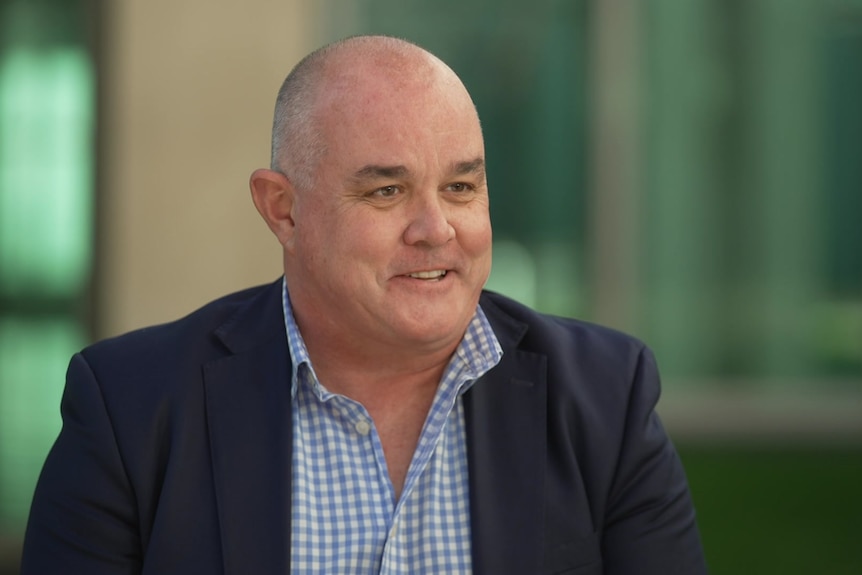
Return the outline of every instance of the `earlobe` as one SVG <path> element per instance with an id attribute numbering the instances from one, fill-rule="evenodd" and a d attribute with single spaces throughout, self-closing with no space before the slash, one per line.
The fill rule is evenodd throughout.
<path id="1" fill-rule="evenodd" d="M 295 226 L 293 219 L 294 189 L 289 180 L 282 173 L 268 169 L 258 169 L 251 174 L 249 184 L 253 201 L 259 213 L 282 245 L 287 249 L 292 240 Z"/>

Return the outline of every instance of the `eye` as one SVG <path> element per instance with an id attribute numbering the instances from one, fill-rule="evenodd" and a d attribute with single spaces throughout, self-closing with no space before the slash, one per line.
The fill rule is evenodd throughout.
<path id="1" fill-rule="evenodd" d="M 449 191 L 458 192 L 466 192 L 472 190 L 473 186 L 463 182 L 455 182 L 446 187 Z"/>
<path id="2" fill-rule="evenodd" d="M 384 186 L 385 187 L 378 188 L 372 192 L 372 196 L 373 195 L 378 197 L 389 198 L 396 196 L 400 191 L 399 187 L 394 185 Z"/>

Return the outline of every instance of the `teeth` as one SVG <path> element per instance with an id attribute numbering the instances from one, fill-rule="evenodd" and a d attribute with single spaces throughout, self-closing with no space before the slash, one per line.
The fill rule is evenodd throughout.
<path id="1" fill-rule="evenodd" d="M 446 270 L 435 270 L 433 271 L 427 271 L 411 273 L 410 272 L 409 277 L 419 279 L 434 279 L 442 277 L 446 275 Z"/>

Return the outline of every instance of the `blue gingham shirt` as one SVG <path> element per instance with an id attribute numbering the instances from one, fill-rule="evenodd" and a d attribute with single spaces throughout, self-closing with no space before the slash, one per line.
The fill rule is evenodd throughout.
<path id="1" fill-rule="evenodd" d="M 342 395 L 332 394 L 318 381 L 292 312 L 287 289 L 283 284 L 283 307 L 292 367 L 291 381 L 293 438 L 292 487 L 291 571 L 293 575 L 328 574 L 349 575 L 471 573 L 471 558 L 468 469 L 464 415 L 461 395 L 482 375 L 499 362 L 503 352 L 480 306 L 443 374 L 423 428 L 398 502 L 390 481 L 379 436 L 364 406 Z"/>

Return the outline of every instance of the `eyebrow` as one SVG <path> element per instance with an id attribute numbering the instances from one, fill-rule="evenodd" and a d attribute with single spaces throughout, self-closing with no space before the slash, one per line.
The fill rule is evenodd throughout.
<path id="1" fill-rule="evenodd" d="M 484 172 L 485 168 L 485 163 L 484 158 L 478 157 L 470 161 L 457 162 L 453 165 L 452 172 L 456 175 L 464 175 L 478 173 L 480 174 Z"/>
<path id="2" fill-rule="evenodd" d="M 356 171 L 353 175 L 353 179 L 357 181 L 362 181 L 378 179 L 402 179 L 408 176 L 410 172 L 406 166 L 402 165 L 395 165 L 389 166 L 383 165 L 369 164 Z M 480 174 L 484 172 L 485 166 L 484 158 L 479 157 L 472 160 L 453 163 L 450 172 L 454 175 Z"/>
<path id="3" fill-rule="evenodd" d="M 353 178 L 359 181 L 377 179 L 397 179 L 404 178 L 409 172 L 405 166 L 401 165 L 392 166 L 372 165 L 367 165 L 353 173 Z"/>

